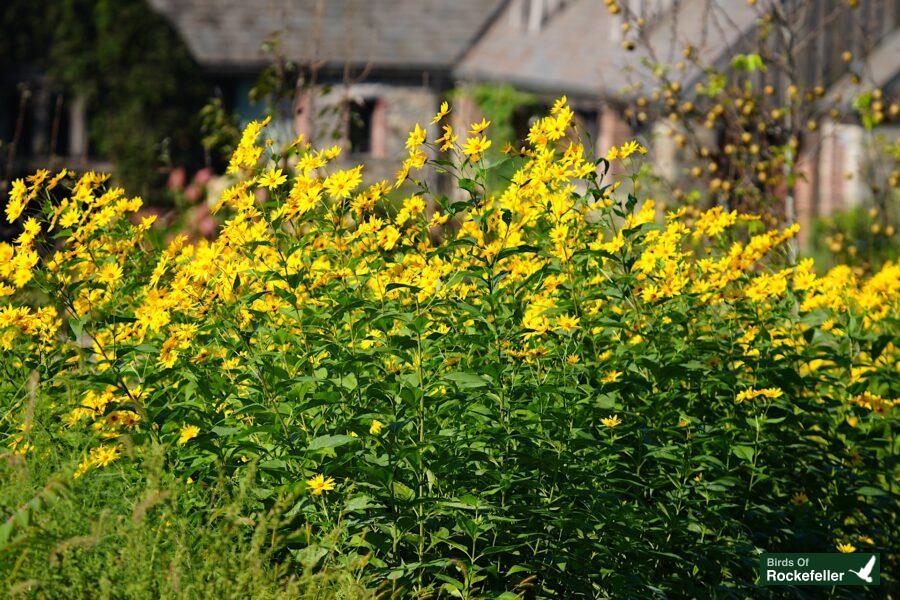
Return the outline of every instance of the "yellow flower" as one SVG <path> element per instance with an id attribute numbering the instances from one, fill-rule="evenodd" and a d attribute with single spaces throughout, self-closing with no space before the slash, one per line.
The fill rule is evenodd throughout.
<path id="1" fill-rule="evenodd" d="M 376 419 L 372 421 L 370 426 L 369 433 L 373 435 L 378 435 L 384 427 L 383 423 Z"/>
<path id="2" fill-rule="evenodd" d="M 9 199 L 5 211 L 8 223 L 12 223 L 20 216 L 28 201 L 26 183 L 23 179 L 18 179 L 13 182 L 9 195 Z"/>
<path id="3" fill-rule="evenodd" d="M 443 213 L 435 212 L 427 226 L 428 229 L 430 229 L 444 225 L 450 218 L 450 213 Z"/>
<path id="4" fill-rule="evenodd" d="M 441 144 L 440 149 L 443 152 L 447 151 L 453 148 L 458 138 L 458 136 L 454 134 L 452 126 L 448 124 L 442 126 L 444 132 L 443 136 L 435 140 L 435 144 Z"/>
<path id="5" fill-rule="evenodd" d="M 409 156 L 405 162 L 405 163 L 409 164 L 410 168 L 420 169 L 424 166 L 427 159 L 427 154 L 423 151 L 419 150 L 415 150 L 410 152 Z"/>
<path id="6" fill-rule="evenodd" d="M 189 425 L 182 428 L 180 432 L 178 443 L 179 445 L 183 445 L 192 439 L 196 438 L 200 431 L 199 427 L 193 425 Z"/>
<path id="7" fill-rule="evenodd" d="M 617 415 L 613 415 L 613 416 L 601 419 L 601 422 L 605 427 L 612 428 L 616 427 L 622 423 L 621 419 Z"/>
<path id="8" fill-rule="evenodd" d="M 863 394 L 853 397 L 850 401 L 854 404 L 873 411 L 877 414 L 883 415 L 887 413 L 894 407 L 900 404 L 900 399 L 885 399 L 880 396 L 864 390 Z"/>
<path id="9" fill-rule="evenodd" d="M 601 383 L 613 383 L 619 380 L 619 378 L 623 374 L 619 371 L 614 370 L 609 372 L 601 378 Z"/>
<path id="10" fill-rule="evenodd" d="M 425 140 L 426 134 L 425 130 L 420 127 L 417 123 L 413 130 L 409 134 L 406 144 L 406 148 L 412 150 L 418 148 Z"/>
<path id="11" fill-rule="evenodd" d="M 803 492 L 798 492 L 793 495 L 791 499 L 791 503 L 799 506 L 804 504 L 808 502 L 808 496 Z"/>
<path id="12" fill-rule="evenodd" d="M 340 199 L 345 199 L 349 197 L 362 180 L 362 167 L 361 165 L 351 169 L 337 172 L 329 176 L 323 183 L 324 188 L 333 198 Z"/>
<path id="13" fill-rule="evenodd" d="M 470 134 L 474 136 L 478 135 L 490 126 L 491 122 L 485 119 L 481 119 L 483 120 L 479 123 L 474 123 L 471 125 Z"/>
<path id="14" fill-rule="evenodd" d="M 393 249 L 400 237 L 400 233 L 393 225 L 388 225 L 388 226 L 380 230 L 377 234 L 379 246 L 383 249 L 388 251 Z"/>
<path id="15" fill-rule="evenodd" d="M 836 547 L 839 552 L 844 553 L 852 553 L 856 551 L 856 547 L 849 543 L 839 543 Z"/>
<path id="16" fill-rule="evenodd" d="M 320 153 L 313 152 L 304 154 L 299 160 L 297 164 L 297 171 L 307 174 L 326 165 L 327 161 Z"/>
<path id="17" fill-rule="evenodd" d="M 763 397 L 771 399 L 775 399 L 780 397 L 784 394 L 781 389 L 772 387 L 774 388 L 757 389 L 751 388 L 739 392 L 736 397 L 736 402 L 741 402 L 745 400 L 750 400 L 759 397 Z"/>
<path id="18" fill-rule="evenodd" d="M 37 235 L 40 233 L 41 229 L 40 225 L 34 217 L 29 217 L 24 223 L 22 232 L 16 240 L 20 246 L 31 246 Z"/>
<path id="19" fill-rule="evenodd" d="M 425 211 L 426 205 L 421 196 L 416 195 L 408 198 L 404 201 L 394 220 L 396 225 L 401 226 L 405 224 L 409 220 Z"/>
<path id="20" fill-rule="evenodd" d="M 312 478 L 307 480 L 306 483 L 311 490 L 312 495 L 316 496 L 321 495 L 326 491 L 333 490 L 335 487 L 335 483 L 334 479 L 330 477 L 326 478 L 321 474 L 318 474 Z"/>
<path id="21" fill-rule="evenodd" d="M 435 124 L 439 121 L 450 112 L 450 108 L 448 102 L 445 101 L 441 103 L 439 111 L 434 117 L 431 121 L 431 124 Z"/>
<path id="22" fill-rule="evenodd" d="M 647 149 L 641 145 L 637 142 L 632 140 L 622 145 L 619 149 L 619 156 L 621 159 L 625 159 L 629 157 L 633 153 L 637 152 L 642 155 L 647 153 Z"/>
<path id="23" fill-rule="evenodd" d="M 103 264 L 97 274 L 97 279 L 99 282 L 111 287 L 115 285 L 122 277 L 123 273 L 121 266 L 114 262 Z"/>
<path id="24" fill-rule="evenodd" d="M 282 184 L 287 181 L 287 177 L 283 173 L 282 169 L 273 169 L 275 170 L 270 170 L 263 174 L 259 179 L 259 185 L 273 191 Z"/>
<path id="25" fill-rule="evenodd" d="M 119 445 L 110 445 L 106 446 L 100 446 L 92 449 L 80 464 L 74 473 L 73 478 L 77 479 L 92 467 L 105 467 L 118 458 L 120 449 Z"/>
<path id="26" fill-rule="evenodd" d="M 474 161 L 478 161 L 482 154 L 491 147 L 492 143 L 486 136 L 474 136 L 467 139 L 463 147 L 463 153 Z"/>
<path id="27" fill-rule="evenodd" d="M 118 446 L 101 446 L 94 449 L 91 453 L 92 461 L 95 466 L 104 467 L 117 459 L 119 452 Z"/>
<path id="28" fill-rule="evenodd" d="M 49 181 L 46 187 L 47 190 L 51 190 L 55 188 L 63 178 L 65 178 L 69 173 L 67 169 L 63 169 Z"/>
<path id="29" fill-rule="evenodd" d="M 562 329 L 565 331 L 570 332 L 574 330 L 578 327 L 579 319 L 570 315 L 560 315 L 556 320 L 557 327 Z"/>
<path id="30" fill-rule="evenodd" d="M 729 212 L 725 212 L 723 207 L 716 206 L 700 215 L 695 224 L 696 231 L 694 233 L 695 237 L 699 237 L 705 235 L 710 238 L 715 238 L 737 222 L 738 213 L 734 211 Z"/>
<path id="31" fill-rule="evenodd" d="M 621 231 L 619 231 L 616 236 L 610 242 L 603 242 L 598 240 L 593 242 L 589 246 L 591 250 L 597 250 L 613 254 L 615 254 L 625 246 L 625 240 Z"/>
<path id="32" fill-rule="evenodd" d="M 243 167 L 254 167 L 262 154 L 263 148 L 256 146 L 256 140 L 262 130 L 269 122 L 270 118 L 268 117 L 262 121 L 253 121 L 248 124 L 243 133 L 239 143 L 231 158 L 227 171 L 230 175 L 236 173 Z"/>
<path id="33" fill-rule="evenodd" d="M 72 208 L 74 209 L 67 210 L 62 216 L 59 221 L 60 226 L 63 228 L 69 228 L 76 224 L 80 219 L 81 215 L 77 208 Z"/>
<path id="34" fill-rule="evenodd" d="M 563 95 L 563 96 L 556 100 L 552 106 L 550 110 L 550 114 L 555 115 L 559 113 L 567 104 L 567 96 Z"/>

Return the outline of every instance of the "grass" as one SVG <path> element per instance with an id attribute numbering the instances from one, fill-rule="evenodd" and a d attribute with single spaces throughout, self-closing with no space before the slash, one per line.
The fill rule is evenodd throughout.
<path id="1" fill-rule="evenodd" d="M 29 455 L 29 460 L 9 453 L 0 459 L 0 513 L 4 518 L 0 531 L 0 596 L 15 598 L 362 598 L 372 597 L 349 568 L 303 573 L 290 555 L 278 554 L 273 549 L 278 521 L 267 515 L 248 517 L 251 495 L 246 486 L 203 488 L 173 478 L 165 469 L 162 452 L 157 448 L 136 459 L 144 468 L 117 466 L 73 480 L 72 475 L 81 457 L 75 448 L 58 449 L 49 445 Z"/>

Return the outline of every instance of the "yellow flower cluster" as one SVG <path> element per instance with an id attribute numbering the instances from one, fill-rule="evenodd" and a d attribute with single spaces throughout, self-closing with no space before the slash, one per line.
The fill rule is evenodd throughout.
<path id="1" fill-rule="evenodd" d="M 230 173 L 236 173 L 242 168 L 251 168 L 256 166 L 264 150 L 256 145 L 256 141 L 263 128 L 267 125 L 270 119 L 268 117 L 261 121 L 253 121 L 245 128 L 240 141 L 236 149 L 231 158 L 227 171 Z"/>
<path id="2" fill-rule="evenodd" d="M 249 124 L 227 170 L 239 177 L 224 191 L 216 207 L 224 222 L 215 239 L 192 242 L 176 235 L 161 252 L 150 249 L 145 235 L 153 220 L 135 218 L 142 202 L 106 185 L 106 176 L 89 173 L 77 179 L 43 173 L 16 183 L 7 218 L 17 219 L 35 198 L 66 181 L 69 190 L 42 222 L 30 217 L 15 244 L 0 244 L 0 300 L 32 284 L 46 286 L 55 301 L 39 308 L 23 296 L 0 306 L 0 348 L 55 346 L 70 364 L 86 363 L 113 378 L 117 385 L 87 390 L 65 420 L 72 425 L 88 419 L 106 436 L 146 423 L 145 398 L 161 390 L 145 389 L 147 373 L 191 367 L 212 369 L 234 383 L 235 394 L 216 400 L 216 414 L 239 414 L 254 353 L 286 353 L 296 344 L 342 335 L 349 350 L 364 352 L 380 348 L 392 337 L 409 334 L 409 326 L 389 316 L 374 322 L 361 305 L 394 303 L 422 316 L 421 338 L 468 332 L 497 325 L 496 303 L 507 307 L 515 334 L 497 345 L 497 352 L 527 362 L 541 362 L 553 344 L 589 336 L 603 337 L 592 360 L 605 364 L 617 344 L 637 353 L 647 346 L 651 329 L 674 324 L 665 303 L 702 304 L 733 323 L 744 361 L 732 366 L 746 370 L 759 354 L 760 326 L 734 310 L 735 304 L 759 310 L 792 292 L 802 315 L 820 311 L 834 322 L 821 330 L 836 335 L 847 312 L 860 315 L 863 329 L 879 328 L 896 309 L 900 295 L 900 265 L 890 264 L 865 282 L 840 266 L 818 278 L 809 260 L 771 272 L 764 259 L 798 232 L 796 225 L 727 243 L 726 234 L 751 217 L 715 207 L 688 221 L 684 210 L 661 217 L 657 202 L 625 199 L 615 184 L 594 196 L 580 192 L 599 177 L 596 162 L 573 131 L 574 112 L 562 98 L 547 116 L 533 124 L 507 188 L 495 191 L 484 184 L 487 120 L 472 124 L 461 149 L 449 124 L 435 140 L 418 124 L 407 139 L 408 154 L 395 182 L 364 183 L 363 168 L 333 168 L 341 148 L 315 150 L 298 139 L 279 155 L 281 166 L 260 164 L 272 140 L 259 141 L 268 121 Z M 429 201 L 419 192 L 395 200 L 390 193 L 406 181 L 411 170 L 424 167 L 434 149 L 453 153 L 460 173 L 476 183 L 463 205 Z M 788 324 L 768 332 L 774 360 L 803 342 L 801 328 Z M 293 378 L 329 359 L 328 351 L 276 367 Z M 306 325 L 305 313 L 312 310 L 342 315 L 327 327 Z M 609 160 L 621 160 L 647 151 L 635 141 L 610 150 Z M 43 257 L 35 250 L 35 239 L 46 233 L 59 233 L 60 242 Z M 781 397 L 780 388 L 739 391 L 737 401 Z M 856 355 L 854 365 L 861 380 L 885 366 Z M 621 385 L 622 372 L 604 364 L 598 382 L 613 387 Z M 171 434 L 182 446 L 201 433 L 193 424 Z M 85 463 L 89 467 L 115 458 L 110 447 Z M 723 251 L 712 253 L 697 242 L 718 238 Z M 396 355 L 384 364 L 389 373 L 406 367 Z M 575 346 L 563 352 L 571 366 L 580 363 Z M 320 494 L 330 488 L 324 478 L 309 485 Z M 438 124 L 451 110 L 443 105 L 431 123 Z M 72 327 L 71 339 L 60 329 L 64 317 Z M 369 430 L 377 436 L 384 426 L 376 419 Z M 618 415 L 603 424 L 615 428 Z"/>
<path id="3" fill-rule="evenodd" d="M 775 399 L 780 397 L 783 395 L 783 391 L 778 388 L 767 388 L 759 389 L 749 388 L 738 393 L 735 399 L 738 402 L 760 398 Z"/>
<path id="4" fill-rule="evenodd" d="M 885 399 L 880 396 L 867 391 L 851 399 L 852 403 L 872 411 L 877 414 L 884 415 L 900 404 L 900 399 Z"/>
<path id="5" fill-rule="evenodd" d="M 632 140 L 618 147 L 611 147 L 605 157 L 608 161 L 628 159 L 632 154 L 636 153 L 643 155 L 647 153 L 647 148 Z"/>
<path id="6" fill-rule="evenodd" d="M 118 444 L 98 446 L 92 449 L 79 465 L 72 476 L 77 479 L 90 469 L 98 467 L 105 467 L 117 459 L 120 454 L 121 448 Z"/>

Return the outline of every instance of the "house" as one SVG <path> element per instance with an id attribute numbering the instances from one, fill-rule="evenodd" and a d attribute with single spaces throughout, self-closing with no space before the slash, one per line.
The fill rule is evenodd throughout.
<path id="1" fill-rule="evenodd" d="M 555 99 L 565 93 L 599 154 L 637 134 L 647 141 L 660 173 L 673 180 L 682 175 L 682 156 L 668 138 L 658 134 L 670 125 L 654 121 L 632 107 L 652 87 L 652 65 L 679 63 L 685 46 L 691 45 L 702 63 L 727 68 L 734 53 L 751 51 L 754 35 L 766 24 L 756 3 L 740 0 L 352 0 L 147 0 L 150 6 L 171 23 L 211 82 L 244 122 L 273 108 L 279 116 L 272 125 L 276 134 L 290 139 L 299 131 L 319 146 L 339 142 L 350 148 L 345 160 L 366 163 L 370 178 L 390 178 L 412 123 L 426 123 L 452 90 L 473 85 L 510 84 L 533 95 L 537 103 L 515 114 L 516 131 L 522 136 L 533 118 Z M 871 58 L 871 80 L 895 96 L 900 76 L 898 4 L 879 0 L 824 0 L 807 3 L 804 28 L 818 35 L 805 36 L 795 55 L 805 80 L 851 97 L 854 86 L 839 50 L 849 44 L 858 56 Z M 799 221 L 806 224 L 816 215 L 853 206 L 867 196 L 864 187 L 843 176 L 842 168 L 861 173 L 870 168 L 863 156 L 864 135 L 858 126 L 825 117 L 817 134 L 808 136 L 807 152 L 800 160 L 806 175 L 796 202 Z M 251 103 L 247 96 L 262 71 L 275 64 L 290 72 L 287 89 L 269 102 Z M 85 145 L 84 109 L 73 101 L 61 120 L 72 155 Z M 463 125 L 477 118 L 478 108 L 463 95 L 454 99 L 454 124 Z M 705 76 L 689 60 L 677 74 L 687 90 Z M 42 129 L 52 120 L 45 109 Z M 711 130 L 710 144 L 722 143 Z M 840 12 L 851 4 L 859 5 L 853 12 Z"/>
<path id="2" fill-rule="evenodd" d="M 406 135 L 414 122 L 426 123 L 455 84 L 453 71 L 463 54 L 472 46 L 503 5 L 503 0 L 300 0 L 293 2 L 266 0 L 149 0 L 151 5 L 171 20 L 194 56 L 244 120 L 261 116 L 261 105 L 250 106 L 247 94 L 262 70 L 273 62 L 273 55 L 263 50 L 267 43 L 277 38 L 277 52 L 299 66 L 298 90 L 273 126 L 292 138 L 298 131 L 319 145 L 331 144 L 333 139 L 345 140 L 351 151 L 348 160 L 365 160 L 370 177 L 390 177 L 397 169 L 397 158 L 403 154 Z"/>
<path id="3" fill-rule="evenodd" d="M 299 65 L 302 91 L 297 93 L 275 127 L 286 137 L 300 131 L 320 145 L 338 137 L 352 149 L 348 160 L 364 161 L 371 178 L 390 176 L 412 123 L 425 123 L 452 89 L 475 84 L 507 83 L 531 93 L 538 102 L 516 115 L 516 132 L 523 137 L 531 120 L 561 95 L 567 94 L 582 126 L 589 132 L 599 150 L 626 140 L 633 130 L 621 116 L 628 99 L 621 92 L 637 75 L 634 56 L 622 48 L 621 21 L 597 0 L 307 0 L 291 3 L 266 0 L 149 0 L 151 5 L 173 23 L 194 56 L 245 121 L 261 114 L 261 107 L 248 104 L 248 92 L 261 71 L 274 60 L 263 48 L 276 38 L 277 53 Z M 454 125 L 461 126 L 479 118 L 477 107 L 464 96 L 454 98 Z M 658 2 L 644 12 L 662 22 L 671 2 Z"/>

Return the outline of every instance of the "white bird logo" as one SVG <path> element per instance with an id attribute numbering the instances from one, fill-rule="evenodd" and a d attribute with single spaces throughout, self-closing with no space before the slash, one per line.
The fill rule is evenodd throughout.
<path id="1" fill-rule="evenodd" d="M 850 570 L 849 571 L 868 583 L 871 583 L 872 581 L 871 573 L 874 567 L 876 559 L 876 555 L 873 555 L 862 569 L 858 571 Z"/>

